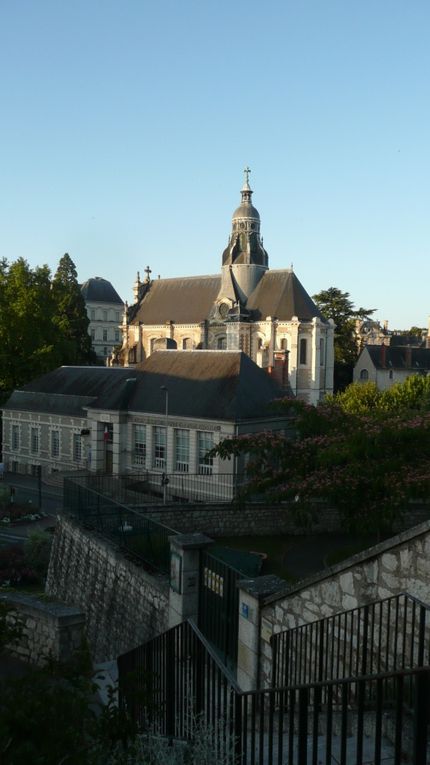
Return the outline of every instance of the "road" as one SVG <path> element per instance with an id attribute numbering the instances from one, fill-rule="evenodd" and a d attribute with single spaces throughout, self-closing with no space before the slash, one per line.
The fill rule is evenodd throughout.
<path id="1" fill-rule="evenodd" d="M 29 533 L 55 525 L 56 516 L 62 511 L 62 488 L 42 484 L 41 498 L 42 500 L 41 509 L 47 515 L 39 521 L 35 521 L 28 524 L 21 523 L 12 527 L 0 526 L 0 546 L 23 542 Z M 37 479 L 27 476 L 12 474 L 6 474 L 1 484 L 15 488 L 15 503 L 20 504 L 29 504 L 29 511 L 38 512 L 39 492 Z"/>

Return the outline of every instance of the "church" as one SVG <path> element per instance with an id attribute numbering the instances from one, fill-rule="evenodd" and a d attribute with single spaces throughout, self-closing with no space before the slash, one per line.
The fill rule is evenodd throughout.
<path id="1" fill-rule="evenodd" d="M 333 390 L 334 340 L 334 322 L 325 320 L 292 269 L 270 270 L 266 251 L 260 233 L 260 216 L 253 204 L 249 176 L 250 169 L 245 168 L 240 206 L 233 212 L 232 227 L 227 246 L 222 254 L 221 274 L 151 280 L 149 266 L 143 282 L 138 274 L 134 289 L 134 305 L 125 308 L 122 327 L 123 343 L 121 349 L 112 360 L 113 364 L 132 367 L 139 365 L 156 350 L 241 350 L 276 379 L 283 388 L 303 400 L 314 405 Z"/>

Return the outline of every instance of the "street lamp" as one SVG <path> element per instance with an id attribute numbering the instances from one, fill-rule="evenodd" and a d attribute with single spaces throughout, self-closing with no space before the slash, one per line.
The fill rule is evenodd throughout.
<path id="1" fill-rule="evenodd" d="M 167 457 L 168 435 L 168 419 L 169 407 L 168 409 L 169 401 L 169 394 L 167 386 L 160 386 L 160 390 L 164 392 L 165 396 L 165 471 L 167 471 Z M 167 486 L 169 482 L 166 472 L 163 472 L 162 476 L 163 496 L 163 504 L 166 504 L 167 496 Z"/>

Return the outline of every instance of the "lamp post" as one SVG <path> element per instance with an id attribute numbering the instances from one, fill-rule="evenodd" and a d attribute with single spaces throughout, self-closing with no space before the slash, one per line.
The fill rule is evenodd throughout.
<path id="1" fill-rule="evenodd" d="M 167 471 L 167 458 L 168 436 L 168 424 L 169 402 L 169 394 L 167 386 L 160 386 L 160 390 L 164 392 L 165 396 L 165 471 Z M 166 472 L 163 472 L 162 478 L 163 494 L 163 504 L 166 505 L 167 495 L 167 486 L 169 482 Z"/>

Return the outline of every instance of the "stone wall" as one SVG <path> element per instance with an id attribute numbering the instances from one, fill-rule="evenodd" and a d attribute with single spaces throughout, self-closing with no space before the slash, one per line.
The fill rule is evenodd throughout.
<path id="1" fill-rule="evenodd" d="M 123 554 L 111 544 L 92 532 L 86 530 L 63 518 L 59 518 L 54 537 L 46 587 L 47 593 L 67 604 L 73 605 L 82 610 L 86 618 L 86 633 L 94 660 L 99 662 L 113 659 L 122 653 L 141 644 L 168 627 L 168 584 L 167 577 L 152 575 L 136 564 L 124 558 Z"/>
<path id="2" fill-rule="evenodd" d="M 218 504 L 200 505 L 181 504 L 166 506 L 155 505 L 147 509 L 141 507 L 139 512 L 143 512 L 151 518 L 181 533 L 193 532 L 206 534 L 215 538 L 221 536 L 243 536 L 254 535 L 259 536 L 277 534 L 332 533 L 345 531 L 345 524 L 340 513 L 323 502 L 315 502 L 311 513 L 301 519 L 297 517 L 296 508 L 293 502 L 275 504 Z M 397 521 L 394 531 L 400 531 L 422 522 L 430 517 L 430 507 L 422 503 L 411 503 L 404 514 Z"/>
<path id="3" fill-rule="evenodd" d="M 44 665 L 49 658 L 60 661 L 67 661 L 77 649 L 81 646 L 84 635 L 85 618 L 83 613 L 78 609 L 58 603 L 41 600 L 30 595 L 14 593 L 8 593 L 0 596 L 0 600 L 13 607 L 14 611 L 7 618 L 13 624 L 18 624 L 21 630 L 21 634 L 17 643 L 8 647 L 8 653 L 16 656 L 23 661 L 35 665 Z"/>
<path id="4" fill-rule="evenodd" d="M 272 654 L 270 644 L 270 633 L 279 632 L 381 599 L 404 592 L 430 605 L 430 520 L 406 531 L 347 560 L 292 587 L 286 587 L 265 600 L 262 609 L 262 628 L 260 632 L 263 682 L 270 683 Z"/>

